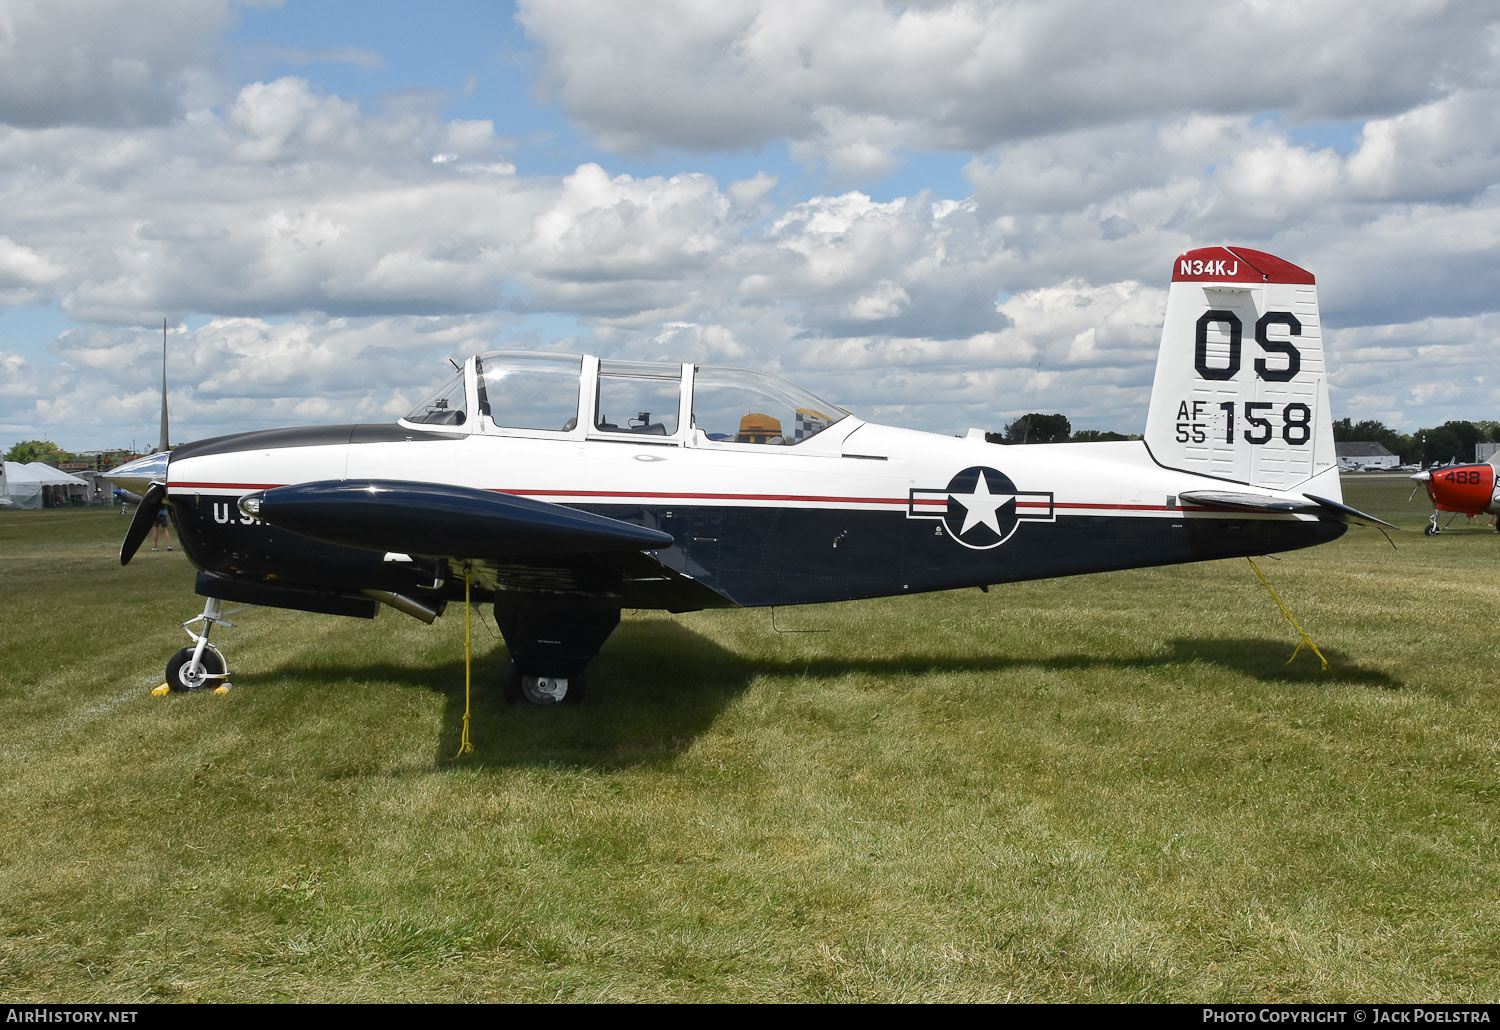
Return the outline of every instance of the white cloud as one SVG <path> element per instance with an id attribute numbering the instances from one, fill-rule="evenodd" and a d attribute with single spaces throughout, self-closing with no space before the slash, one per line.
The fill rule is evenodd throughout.
<path id="1" fill-rule="evenodd" d="M 231 18 L 228 0 L 133 0 L 129 3 L 101 3 L 96 0 L 6 0 L 0 7 L 0 124 L 30 127 L 69 125 L 144 125 L 165 123 L 178 113 L 185 79 L 202 65 Z"/>
<path id="2" fill-rule="evenodd" d="M 1358 150 L 1348 159 L 1348 183 L 1364 197 L 1380 200 L 1414 200 L 1470 197 L 1500 181 L 1500 120 L 1493 116 L 1500 104 L 1500 89 L 1466 89 L 1393 117 L 1373 120 L 1365 125 Z"/>
<path id="3" fill-rule="evenodd" d="M 219 318 L 191 331 L 176 326 L 168 333 L 169 400 L 174 442 L 249 429 L 320 422 L 391 421 L 410 410 L 448 374 L 447 358 L 490 349 L 501 322 L 489 317 L 396 318 L 368 319 L 307 319 L 279 324 L 255 318 Z M 19 355 L 0 353 L 0 435 L 49 437 L 76 448 L 107 446 L 122 426 L 154 427 L 159 412 L 162 338 L 159 324 L 154 330 L 99 328 L 67 332 L 52 347 L 62 365 L 43 368 Z"/>
<path id="4" fill-rule="evenodd" d="M 87 432 L 154 417 L 153 356 L 161 315 L 208 323 L 174 338 L 174 398 L 193 434 L 285 420 L 388 418 L 433 384 L 414 364 L 519 338 L 637 358 L 715 361 L 777 370 L 865 414 L 942 431 L 999 424 L 1032 407 L 1065 411 L 1078 426 L 1140 430 L 1170 258 L 1193 245 L 1229 241 L 1276 252 L 1316 273 L 1347 398 L 1368 398 L 1395 421 L 1441 421 L 1442 404 L 1479 404 L 1491 388 L 1445 387 L 1483 379 L 1500 282 L 1500 143 L 1495 18 L 1482 4 L 1169 5 L 1155 9 L 1059 2 L 854 4 L 822 0 L 631 5 L 522 2 L 519 15 L 539 49 L 540 88 L 606 146 L 630 152 L 719 149 L 710 178 L 693 157 L 662 159 L 634 175 L 596 151 L 557 174 L 534 174 L 546 131 L 513 140 L 504 108 L 447 118 L 430 90 L 375 101 L 342 95 L 301 67 L 297 76 L 236 83 L 210 59 L 232 8 L 197 4 L 165 32 L 173 48 L 109 32 L 127 6 L 107 3 L 69 48 L 60 3 L 0 5 L 0 119 L 0 306 L 55 305 L 82 327 L 56 340 L 50 365 L 36 353 L 4 357 L 0 433 L 32 423 Z M 957 152 L 973 194 L 956 200 L 882 186 L 880 177 L 932 149 Z M 312 56 L 364 72 L 384 66 L 382 54 L 332 46 Z M 453 72 L 470 101 L 490 85 Z M 93 67 L 107 51 L 126 61 L 115 71 Z"/>
<path id="5" fill-rule="evenodd" d="M 63 270 L 51 260 L 27 247 L 19 245 L 7 237 L 0 235 L 0 304 L 34 304 L 43 293 L 44 288 L 62 278 Z"/>
<path id="6" fill-rule="evenodd" d="M 663 147 L 718 149 L 752 146 L 782 138 L 845 171 L 880 169 L 902 148 L 975 150 L 1019 139 L 1124 120 L 1179 117 L 1192 112 L 1245 115 L 1276 109 L 1302 121 L 1388 115 L 1437 97 L 1447 83 L 1493 74 L 1494 10 L 1482 4 L 1329 2 L 1294 6 L 1235 0 L 1208 6 L 1188 0 L 1154 4 L 1148 13 L 1134 6 L 1074 0 L 957 0 L 901 5 L 819 0 L 733 0 L 620 5 L 581 0 L 520 0 L 517 16 L 543 52 L 542 88 L 609 148 L 631 153 Z"/>

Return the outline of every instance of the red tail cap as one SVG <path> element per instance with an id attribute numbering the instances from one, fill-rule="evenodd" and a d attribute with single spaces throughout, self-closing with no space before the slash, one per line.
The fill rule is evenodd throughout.
<path id="1" fill-rule="evenodd" d="M 1207 247 L 1192 250 L 1180 255 L 1174 263 L 1172 281 L 1196 281 L 1262 283 L 1269 282 L 1314 285 L 1314 276 L 1305 270 L 1273 255 L 1242 247 Z"/>

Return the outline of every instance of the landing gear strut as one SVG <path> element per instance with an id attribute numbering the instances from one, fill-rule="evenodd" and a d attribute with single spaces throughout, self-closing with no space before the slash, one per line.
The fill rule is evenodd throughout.
<path id="1" fill-rule="evenodd" d="M 1429 536 L 1438 535 L 1446 525 L 1451 524 L 1457 513 L 1450 516 L 1448 523 L 1443 526 L 1439 526 L 1439 512 L 1435 510 L 1430 517 L 1429 524 L 1424 530 L 1424 534 Z"/>
<path id="2" fill-rule="evenodd" d="M 585 685 L 584 669 L 619 623 L 620 607 L 610 598 L 534 594 L 522 595 L 500 593 L 495 602 L 495 618 L 511 655 L 501 674 L 501 693 L 506 702 L 542 705 L 576 705 L 582 701 Z"/>
<path id="3" fill-rule="evenodd" d="M 224 618 L 221 602 L 216 598 L 209 597 L 206 601 L 203 613 L 181 624 L 193 642 L 193 646 L 180 649 L 166 665 L 165 684 L 170 691 L 197 691 L 205 689 L 229 689 L 227 666 L 221 651 L 208 641 L 209 634 L 214 625 L 234 626 Z M 203 624 L 201 634 L 192 628 L 198 621 Z"/>

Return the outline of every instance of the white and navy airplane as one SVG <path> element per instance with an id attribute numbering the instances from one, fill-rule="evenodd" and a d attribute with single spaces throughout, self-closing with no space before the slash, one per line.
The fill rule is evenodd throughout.
<path id="1" fill-rule="evenodd" d="M 224 657 L 207 639 L 228 601 L 369 618 L 384 604 L 428 622 L 467 594 L 491 604 L 510 655 L 501 681 L 507 699 L 539 704 L 576 703 L 582 695 L 584 671 L 627 609 L 691 610 L 839 601 L 1284 551 L 1334 540 L 1353 522 L 1379 522 L 1341 503 L 1314 277 L 1282 259 L 1246 248 L 1210 247 L 1184 253 L 1175 262 L 1144 441 L 1012 446 L 873 424 L 776 377 L 727 367 L 636 362 L 547 353 L 503 352 L 470 357 L 429 400 L 397 422 L 251 432 L 205 440 L 122 467 L 111 478 L 145 496 L 120 552 L 127 564 L 165 503 L 207 602 L 192 641 L 167 665 L 170 688 L 190 691 L 226 682 Z"/>

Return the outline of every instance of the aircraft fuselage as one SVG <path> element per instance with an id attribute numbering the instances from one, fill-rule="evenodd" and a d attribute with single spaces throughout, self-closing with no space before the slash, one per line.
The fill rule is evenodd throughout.
<path id="1" fill-rule="evenodd" d="M 611 588 L 626 609 L 785 605 L 866 598 L 1273 552 L 1321 543 L 1341 535 L 1345 524 L 1280 515 L 1237 513 L 1179 501 L 1182 493 L 1217 481 L 1157 467 L 1141 442 L 1005 446 L 868 424 L 850 417 L 805 444 L 803 453 L 707 449 L 637 440 L 528 440 L 411 430 L 396 426 L 341 426 L 219 438 L 179 449 L 171 464 L 167 495 L 184 547 L 201 570 L 226 579 L 326 591 L 394 590 L 454 598 L 454 586 L 433 590 L 433 563 L 320 542 L 269 525 L 237 508 L 240 496 L 293 483 L 331 480 L 439 481 L 576 508 L 667 533 L 674 543 L 655 558 L 681 577 L 663 580 L 658 569 L 627 570 Z M 588 569 L 480 561 L 475 578 L 483 587 L 565 592 L 590 585 L 558 577 L 587 577 Z M 411 511 L 411 533 L 421 535 L 425 512 Z M 433 538 L 425 553 L 443 554 L 444 541 Z"/>

